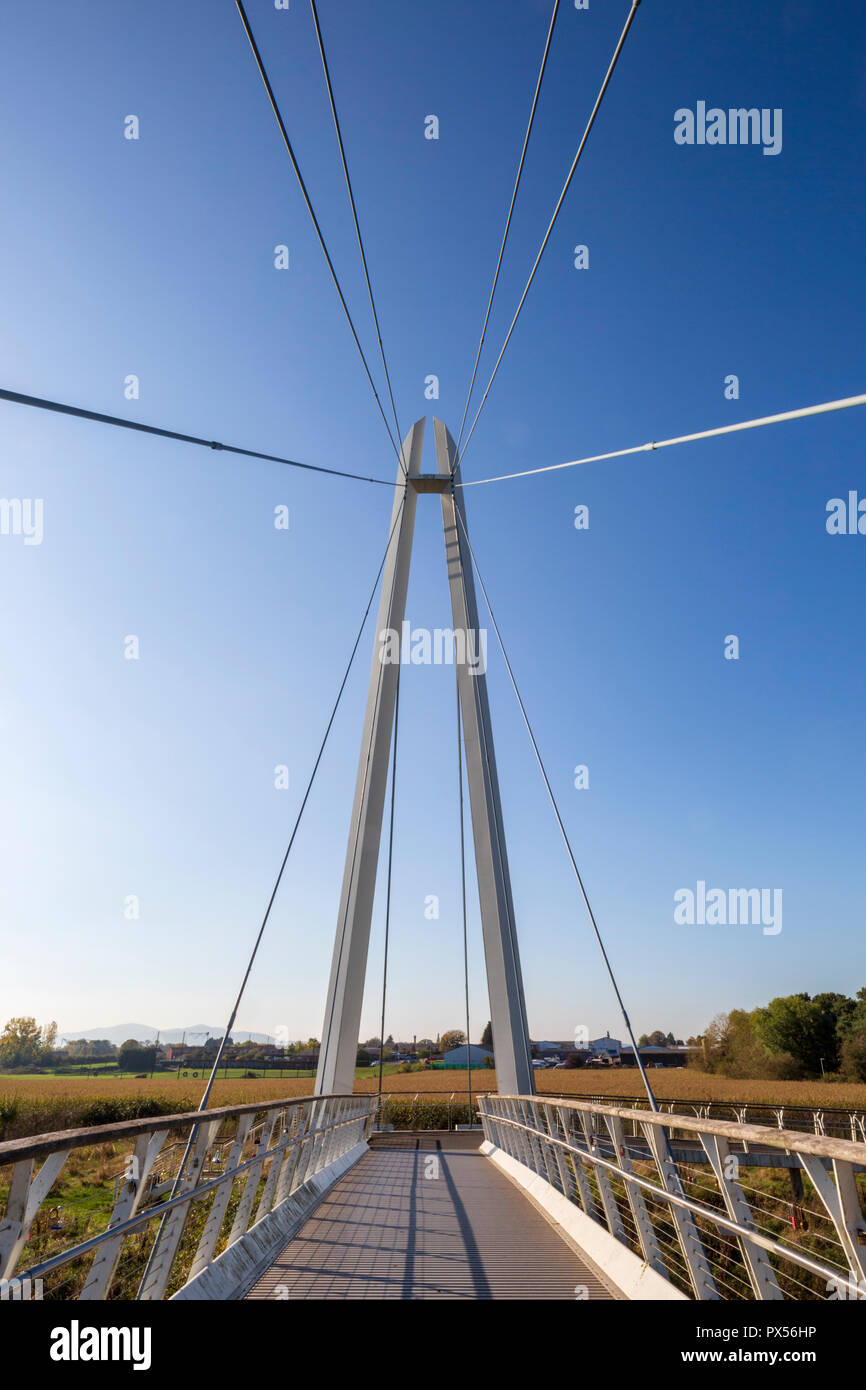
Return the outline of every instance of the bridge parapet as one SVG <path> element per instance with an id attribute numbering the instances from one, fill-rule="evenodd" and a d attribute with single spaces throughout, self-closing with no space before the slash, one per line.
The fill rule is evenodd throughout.
<path id="1" fill-rule="evenodd" d="M 616 1270 L 621 1290 L 633 1298 L 686 1297 L 702 1299 L 866 1299 L 866 1224 L 863 1206 L 866 1177 L 866 1143 L 774 1127 L 540 1096 L 489 1095 L 478 1098 L 487 1154 L 535 1197 L 606 1271 Z M 790 1197 L 784 1193 L 785 1178 L 790 1179 Z"/>
<path id="2" fill-rule="evenodd" d="M 43 1298 L 95 1300 L 110 1298 L 237 1298 L 291 1235 L 321 1196 L 366 1148 L 375 1099 L 359 1095 L 328 1095 L 178 1114 L 38 1136 L 0 1144 L 0 1190 L 8 1182 L 8 1197 L 0 1228 L 0 1296 L 14 1297 L 17 1288 L 40 1289 Z M 194 1144 L 178 1184 L 176 1179 L 190 1133 Z"/>

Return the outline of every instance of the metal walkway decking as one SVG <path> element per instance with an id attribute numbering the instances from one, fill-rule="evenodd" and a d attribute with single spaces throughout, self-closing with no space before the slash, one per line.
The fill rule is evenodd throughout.
<path id="1" fill-rule="evenodd" d="M 478 1133 L 435 1136 L 374 1135 L 371 1150 L 334 1186 L 272 1266 L 246 1296 L 250 1299 L 547 1299 L 612 1299 L 616 1296 L 542 1213 L 478 1148 Z M 582 1285 L 588 1293 L 575 1294 Z"/>

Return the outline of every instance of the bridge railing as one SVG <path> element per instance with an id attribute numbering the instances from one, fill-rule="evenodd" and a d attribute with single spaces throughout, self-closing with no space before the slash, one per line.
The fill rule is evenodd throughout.
<path id="1" fill-rule="evenodd" d="M 0 1201 L 6 1189 L 5 1211 L 0 1221 L 0 1297 L 20 1297 L 22 1288 L 45 1299 L 161 1299 L 175 1295 L 273 1213 L 299 1195 L 367 1137 L 374 1113 L 373 1097 L 354 1095 L 298 1098 L 173 1115 L 38 1136 L 0 1144 Z M 191 1134 L 193 1146 L 178 1182 L 178 1174 Z"/>
<path id="2" fill-rule="evenodd" d="M 557 1098 L 487 1094 L 478 1104 L 486 1140 L 574 1205 L 583 1216 L 683 1294 L 700 1299 L 866 1299 L 866 1224 L 863 1207 L 866 1144 L 782 1129 Z M 791 1202 L 783 1193 L 788 1180 L 798 1200 Z"/>
<path id="3" fill-rule="evenodd" d="M 659 1099 L 657 1103 L 661 1112 L 690 1114 L 697 1118 L 731 1119 L 740 1123 L 750 1123 L 849 1139 L 856 1142 L 866 1142 L 866 1111 L 850 1108 L 750 1101 L 680 1098 L 676 1099 Z M 545 1088 L 548 1095 L 600 1104 L 616 1104 L 633 1109 L 648 1109 L 647 1097 L 593 1092 L 560 1092 Z M 544 1079 L 556 1074 L 547 1072 Z"/>

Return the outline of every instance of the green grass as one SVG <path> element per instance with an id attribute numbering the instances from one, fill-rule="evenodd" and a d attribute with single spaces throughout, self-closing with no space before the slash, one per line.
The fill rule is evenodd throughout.
<path id="1" fill-rule="evenodd" d="M 50 1076 L 63 1078 L 72 1082 L 103 1077 L 114 1079 L 133 1079 L 141 1074 L 131 1071 L 119 1071 L 113 1063 L 89 1069 L 83 1074 L 63 1068 L 27 1073 L 9 1073 L 14 1079 L 37 1080 Z M 309 1069 L 297 1069 L 290 1066 L 267 1068 L 254 1066 L 219 1068 L 218 1077 L 234 1080 L 243 1079 L 248 1071 L 254 1073 L 257 1078 L 286 1079 L 314 1078 L 315 1072 Z M 169 1067 L 145 1074 L 156 1079 L 162 1076 L 201 1080 L 209 1076 L 209 1068 Z M 355 1068 L 355 1078 L 378 1077 L 378 1065 Z M 383 1076 L 389 1076 L 399 1072 L 401 1064 L 386 1064 L 383 1069 Z M 0 1070 L 0 1082 L 5 1073 Z M 424 1074 L 419 1072 L 419 1078 Z"/>
<path id="2" fill-rule="evenodd" d="M 0 1082 L 6 1074 L 12 1079 L 31 1080 L 39 1080 L 48 1076 L 59 1077 L 71 1080 L 94 1079 L 94 1075 L 122 1079 L 132 1079 L 140 1074 L 130 1071 L 119 1071 L 111 1063 L 102 1068 L 95 1068 L 85 1076 L 64 1069 L 44 1070 L 39 1072 L 25 1073 L 20 1072 L 5 1073 L 0 1069 Z"/>

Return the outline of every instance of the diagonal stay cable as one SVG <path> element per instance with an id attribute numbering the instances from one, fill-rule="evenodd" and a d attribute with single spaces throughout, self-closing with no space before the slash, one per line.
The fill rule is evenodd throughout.
<path id="1" fill-rule="evenodd" d="M 454 508 L 456 513 L 491 620 L 532 746 L 591 924 L 633 1048 L 635 1059 L 643 1081 L 651 1109 L 657 1112 L 658 1106 L 643 1064 L 629 1018 L 592 908 L 543 762 L 527 713 L 516 682 L 508 655 L 488 597 L 487 591 L 462 518 L 460 508 Z"/>
<path id="2" fill-rule="evenodd" d="M 393 480 L 380 479 L 301 462 L 270 454 L 226 444 L 135 421 L 0 388 L 0 399 L 27 406 L 77 417 L 97 422 L 205 447 L 246 457 L 275 462 L 295 468 L 393 487 Z"/>
<path id="3" fill-rule="evenodd" d="M 202 1112 L 206 1111 L 213 1086 L 272 910 L 325 749 L 384 568 L 393 537 L 403 512 L 402 503 L 395 518 L 339 688 L 277 876 L 275 881 L 223 1036 L 220 1043 L 198 1110 Z M 198 1133 L 198 1125 L 194 1125 L 191 1130 L 181 1162 L 173 1183 L 171 1198 L 177 1195 L 183 1174 Z M 164 1216 L 157 1233 L 137 1295 L 141 1298 L 155 1260 L 158 1245 L 162 1236 L 166 1221 Z"/>
<path id="4" fill-rule="evenodd" d="M 634 19 L 641 0 L 632 0 L 631 8 L 576 153 L 526 284 L 507 334 L 463 448 L 464 456 L 489 394 L 551 234 L 581 156 Z"/>
<path id="5" fill-rule="evenodd" d="M 455 481 L 455 487 L 463 488 L 566 469 L 588 463 L 612 459 L 733 433 L 851 408 L 866 405 L 866 393 L 814 405 L 680 436 L 629 447 L 566 462 L 468 482 Z"/>
<path id="6" fill-rule="evenodd" d="M 313 18 L 341 159 L 348 194 L 372 312 L 398 440 L 402 438 L 382 337 L 355 200 L 347 163 L 343 139 L 336 106 L 335 98 L 315 1 L 310 0 Z"/>
<path id="7" fill-rule="evenodd" d="M 395 440 L 383 408 L 351 315 L 315 212 L 259 50 L 243 5 L 242 0 L 235 0 L 257 66 L 300 187 L 302 195 L 326 261 L 381 416 L 399 464 L 405 469 L 400 450 Z"/>
<path id="8" fill-rule="evenodd" d="M 560 0 L 554 0 L 554 6 L 522 149 L 491 290 L 475 360 L 470 384 L 458 435 L 456 447 L 458 454 L 476 378 L 498 281 L 526 155 L 555 26 Z"/>

